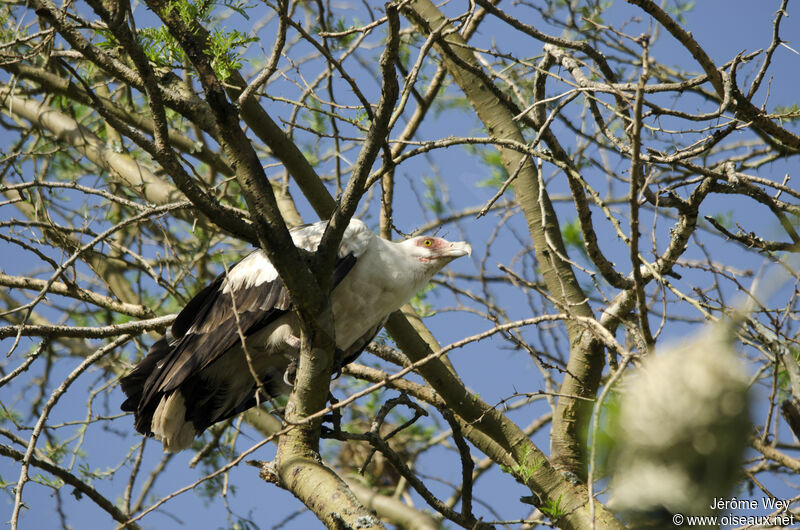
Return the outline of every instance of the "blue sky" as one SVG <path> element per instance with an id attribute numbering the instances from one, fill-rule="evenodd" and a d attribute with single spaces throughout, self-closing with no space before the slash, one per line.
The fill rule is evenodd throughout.
<path id="1" fill-rule="evenodd" d="M 473 155 L 459 148 L 436 151 L 435 158 L 420 157 L 399 168 L 395 221 L 400 229 L 409 232 L 422 224 L 424 216 L 417 202 L 422 177 L 440 178 L 441 191 L 453 210 L 484 204 L 495 190 L 476 186 L 487 177 L 487 168 Z M 692 11 L 685 14 L 687 26 L 719 66 L 740 53 L 768 47 L 772 34 L 772 19 L 779 2 L 699 0 Z M 543 388 L 541 376 L 529 358 L 506 348 L 500 341 L 485 341 L 460 349 L 450 356 L 467 386 L 489 403 L 497 403 L 514 391 L 533 392 Z M 230 472 L 230 484 L 239 490 L 227 499 L 232 513 L 257 521 L 262 528 L 269 528 L 302 507 L 289 493 L 261 481 L 253 467 L 239 466 Z M 484 250 L 499 219 L 491 214 L 480 219 L 468 218 L 448 226 L 443 234 L 450 239 L 470 238 L 477 251 L 470 260 L 464 259 L 452 264 L 451 270 L 475 275 L 484 255 L 488 272 L 495 274 L 497 264 L 526 264 L 512 231 L 504 232 L 486 256 Z M 149 515 L 142 523 L 145 528 L 224 528 L 232 524 L 229 515 L 219 502 L 210 505 L 191 491 L 168 502 L 165 511 Z M 90 427 L 81 449 L 92 455 L 93 469 L 117 466 L 136 439 L 131 435 L 125 441 L 105 431 L 132 431 L 132 418 L 122 418 Z M 767 108 L 796 102 L 800 71 L 800 55 L 783 46 L 775 54 L 774 78 L 760 90 L 758 104 L 768 95 Z M 518 499 L 530 492 L 496 469 L 477 482 L 475 495 L 504 515 L 527 516 Z M 490 327 L 487 321 L 467 312 L 442 310 L 426 321 L 443 345 Z M 52 489 L 28 482 L 23 500 L 30 509 L 23 514 L 23 528 L 49 528 L 56 517 Z M 733 211 L 743 224 L 754 231 L 772 231 L 776 225 L 773 218 L 745 201 L 725 196 L 709 201 L 705 215 Z M 479 122 L 457 110 L 447 110 L 432 118 L 420 132 L 420 138 L 477 135 Z M 87 390 L 98 386 L 98 373 L 91 371 L 83 375 L 55 408 L 53 421 L 75 421 L 86 417 Z M 191 453 L 174 456 L 167 471 L 160 476 L 155 491 L 163 496 L 196 480 L 205 472 L 187 467 Z M 111 526 L 111 519 L 89 501 L 72 498 L 68 488 L 61 488 L 72 527 Z M 418 465 L 421 473 L 457 482 L 459 472 L 457 455 L 438 447 L 425 455 Z M 700 73 L 690 56 L 663 31 L 651 54 L 660 62 Z M 495 31 L 499 26 L 489 18 L 473 42 L 478 46 L 488 46 L 493 40 L 501 45 L 520 46 L 530 57 L 540 54 L 537 42 L 514 43 L 518 37 Z M 721 243 L 714 248 L 716 258 L 738 268 L 760 269 L 762 261 L 732 244 Z M 532 309 L 525 297 L 511 287 L 498 288 L 495 297 L 506 305 L 511 318 L 530 317 Z M 16 254 L 0 253 L 0 269 L 11 274 L 29 273 L 34 264 L 30 256 Z M 781 32 L 790 47 L 800 50 L 800 16 L 790 7 Z M 612 3 L 607 22 L 617 25 L 641 14 L 638 9 L 620 1 Z M 114 501 L 125 487 L 126 473 L 119 473 L 111 480 L 97 480 L 94 485 Z M 510 416 L 523 426 L 549 409 L 543 401 Z M 158 444 L 148 443 L 139 483 L 157 464 L 161 456 Z M 469 301 L 455 298 L 443 289 L 436 289 L 430 296 L 437 307 L 449 307 Z M 6 481 L 15 481 L 19 469 L 7 459 L 0 459 L 0 476 Z M 358 85 L 368 94 L 375 94 L 379 85 L 356 67 Z M 319 523 L 307 513 L 291 521 L 286 528 L 313 528 Z M 797 175 L 797 162 L 772 164 L 775 179 L 780 180 L 787 171 Z M 0 401 L 15 403 L 33 398 L 31 394 L 13 395 L 9 387 L 0 389 Z M 611 258 L 625 264 L 624 249 L 610 233 L 601 234 L 602 243 L 617 247 L 620 254 Z M 118 390 L 99 397 L 113 413 L 123 397 Z M 673 325 L 664 331 L 664 339 L 680 339 L 691 326 Z M 573 219 L 576 213 L 569 202 L 556 206 L 562 223 Z M 444 499 L 452 492 L 449 485 L 431 481 L 431 490 Z M 629 24 L 625 30 L 635 35 L 647 30 L 648 19 Z M 548 191 L 554 194 L 567 192 L 564 182 L 555 177 Z M 253 458 L 269 461 L 275 453 L 271 446 L 254 453 Z M 547 428 L 533 438 L 539 447 L 548 452 Z M 244 449 L 256 441 L 251 430 L 244 431 L 239 447 Z M 518 213 L 509 226 L 524 235 L 524 222 Z M 300 208 L 307 222 L 317 219 L 300 198 Z M 13 207 L 0 207 L 0 221 L 14 215 Z M 689 289 L 695 278 L 690 271 L 678 285 Z M 659 243 L 667 238 L 670 221 L 662 221 Z M 753 63 L 742 68 L 740 80 L 753 73 Z M 795 492 L 776 482 L 770 485 L 777 492 Z M 464 3 L 452 2 L 446 9 L 463 10 Z M 0 500 L 0 519 L 5 509 L 12 504 Z M 136 16 L 149 19 L 140 5 Z M 67 374 L 75 363 L 58 368 Z M 16 366 L 22 358 L 16 355 L 9 366 Z M 260 45 L 269 49 L 270 38 Z M 103 342 L 90 341 L 95 348 Z M 491 518 L 486 510 L 478 512 Z M 417 506 L 425 505 L 416 497 Z M 628 168 L 620 163 L 620 172 Z"/>

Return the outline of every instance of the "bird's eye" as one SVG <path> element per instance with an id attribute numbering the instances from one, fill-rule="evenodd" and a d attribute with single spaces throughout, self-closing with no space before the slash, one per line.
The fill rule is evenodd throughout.
<path id="1" fill-rule="evenodd" d="M 423 245 L 427 247 L 430 247 L 432 244 L 433 243 L 431 239 L 426 239 L 423 241 Z"/>

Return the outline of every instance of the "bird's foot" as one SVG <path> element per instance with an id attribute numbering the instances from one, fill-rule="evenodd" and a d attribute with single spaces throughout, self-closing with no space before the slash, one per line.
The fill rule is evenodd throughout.
<path id="1" fill-rule="evenodd" d="M 341 376 L 343 368 L 346 363 L 344 361 L 344 353 L 340 348 L 335 348 L 334 355 L 334 359 L 332 369 L 332 375 L 331 379 L 333 380 L 337 379 Z"/>
<path id="2" fill-rule="evenodd" d="M 291 334 L 289 334 L 284 340 L 285 343 L 292 348 L 298 350 L 298 352 L 301 346 L 301 343 L 299 338 Z"/>
<path id="3" fill-rule="evenodd" d="M 294 385 L 298 362 L 296 358 L 290 361 L 283 375 L 283 380 L 289 387 L 293 387 Z"/>

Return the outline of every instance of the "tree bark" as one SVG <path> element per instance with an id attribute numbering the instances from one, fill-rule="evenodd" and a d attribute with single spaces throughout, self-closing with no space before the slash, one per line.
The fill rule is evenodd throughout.
<path id="1" fill-rule="evenodd" d="M 557 217 L 547 193 L 541 184 L 538 172 L 530 157 L 512 149 L 499 148 L 504 165 L 509 175 L 517 174 L 514 188 L 516 199 L 525 215 L 539 265 L 549 292 L 559 310 L 581 317 L 593 318 L 593 313 L 568 260 Z M 586 436 L 592 412 L 592 402 L 582 398 L 595 398 L 604 364 L 603 345 L 578 323 L 567 321 L 566 325 L 570 341 L 570 354 L 553 423 L 551 439 L 551 460 L 554 466 L 586 480 Z M 525 139 L 514 119 L 514 113 L 498 96 L 495 88 L 458 33 L 450 33 L 435 44 L 448 70 L 468 99 L 490 135 L 496 138 L 525 144 Z M 406 13 L 422 32 L 429 33 L 447 22 L 439 10 L 428 0 L 417 0 L 407 5 Z"/>

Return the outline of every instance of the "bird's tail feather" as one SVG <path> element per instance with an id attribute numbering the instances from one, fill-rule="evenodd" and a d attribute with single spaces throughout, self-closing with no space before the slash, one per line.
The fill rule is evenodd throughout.
<path id="1" fill-rule="evenodd" d="M 141 360 L 131 372 L 120 380 L 120 385 L 127 398 L 121 405 L 121 410 L 134 413 L 136 430 L 141 433 L 147 435 L 151 434 L 151 425 L 155 404 L 146 408 L 142 401 L 147 380 L 156 368 L 158 363 L 173 349 L 166 337 L 159 340 L 153 344 L 145 358 Z"/>
<path id="2" fill-rule="evenodd" d="M 197 433 L 192 422 L 186 422 L 186 405 L 185 400 L 180 390 L 175 391 L 162 397 L 152 417 L 151 429 L 156 439 L 162 442 L 164 452 L 172 453 L 181 451 L 190 447 L 194 438 Z"/>

